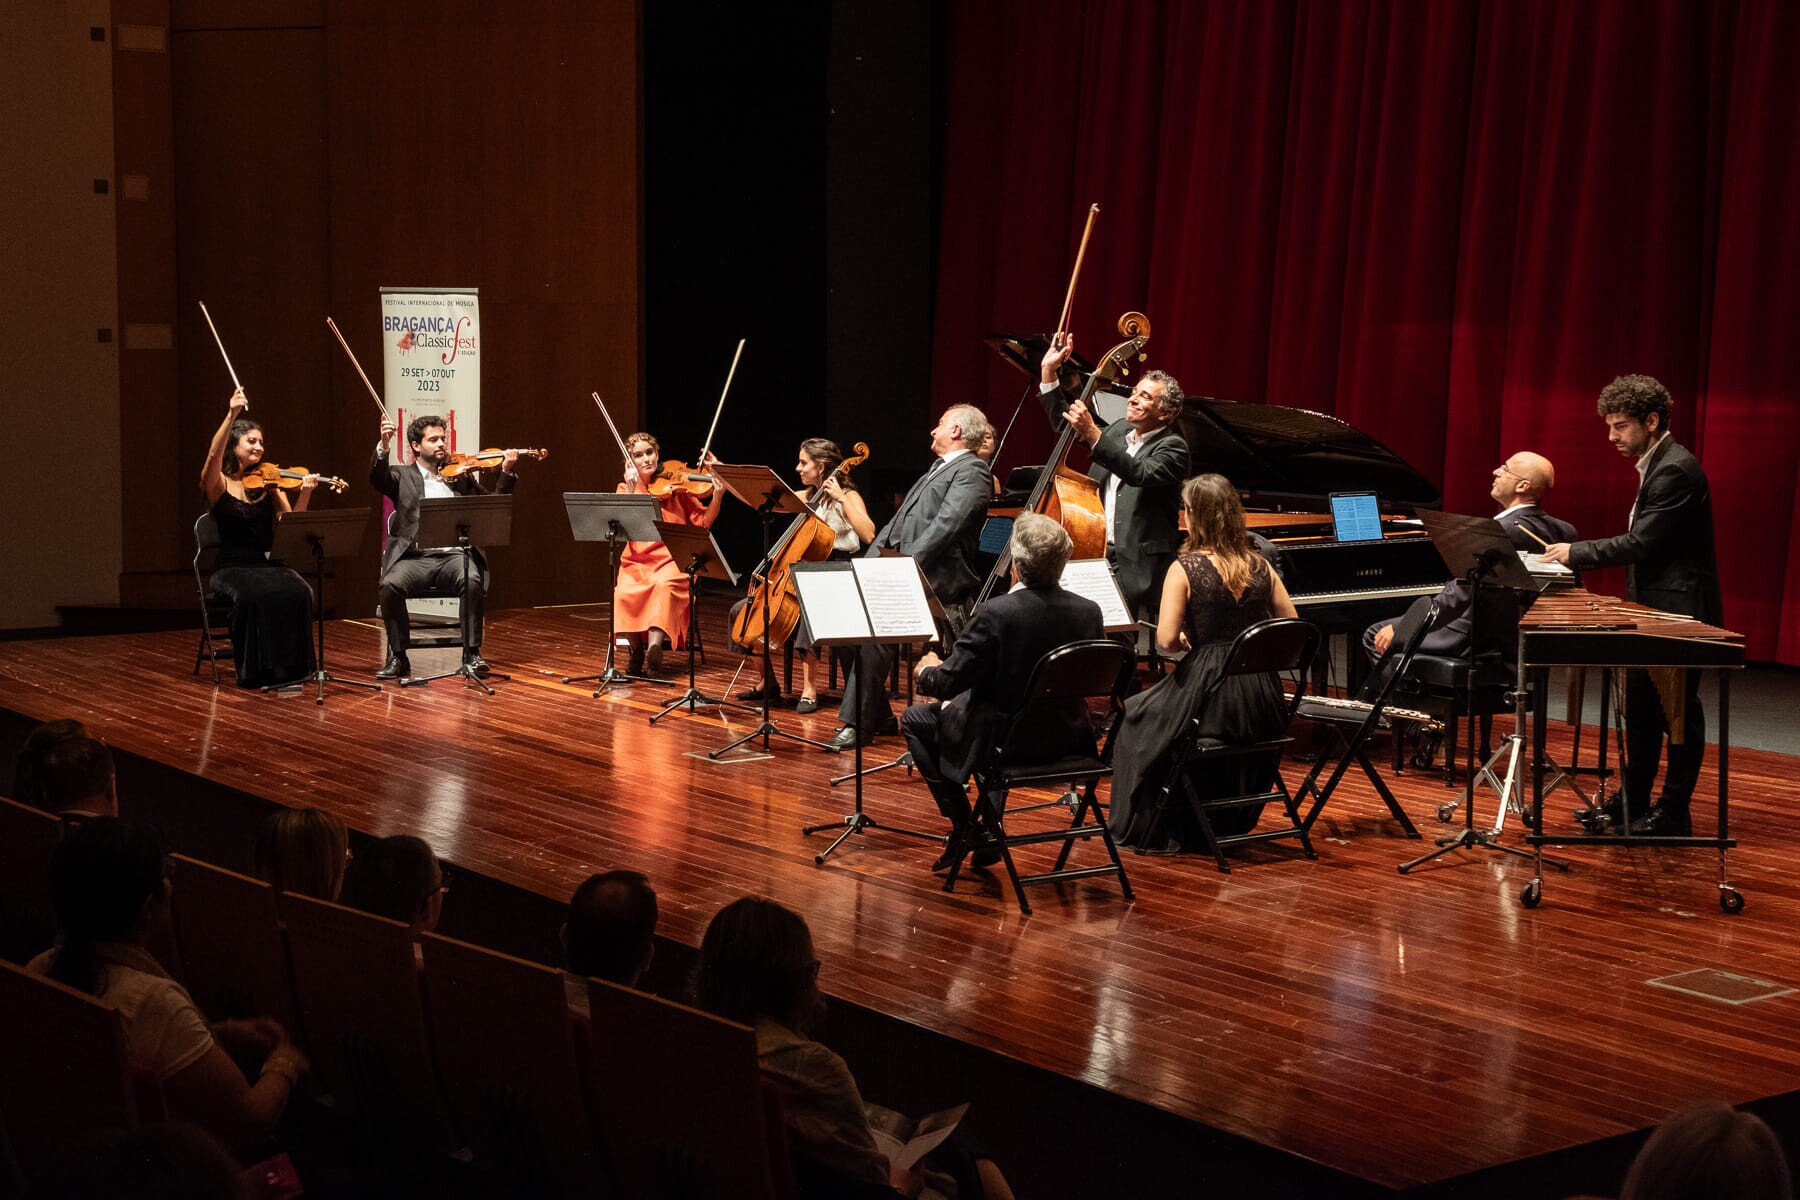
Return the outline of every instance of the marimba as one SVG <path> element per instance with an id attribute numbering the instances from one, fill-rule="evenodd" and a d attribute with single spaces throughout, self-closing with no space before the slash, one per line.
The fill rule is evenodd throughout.
<path id="1" fill-rule="evenodd" d="M 1535 848 L 1536 873 L 1520 897 L 1525 907 L 1535 907 L 1542 897 L 1542 849 L 1543 845 L 1622 844 L 1713 848 L 1719 851 L 1719 890 L 1721 907 L 1728 913 L 1741 912 L 1744 897 L 1726 879 L 1726 851 L 1736 844 L 1728 829 L 1729 725 L 1729 672 L 1744 667 L 1743 636 L 1687 617 L 1576 589 L 1540 596 L 1520 621 L 1518 663 L 1520 684 L 1546 697 L 1550 667 L 1714 669 L 1720 672 L 1717 748 L 1718 832 L 1716 837 L 1645 837 L 1620 834 L 1544 835 L 1543 824 L 1547 703 L 1536 703 L 1532 719 L 1532 779 L 1531 832 L 1525 840 Z"/>

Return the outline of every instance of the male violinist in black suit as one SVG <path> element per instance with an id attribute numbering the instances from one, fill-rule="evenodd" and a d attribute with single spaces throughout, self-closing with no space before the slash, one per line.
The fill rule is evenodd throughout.
<path id="1" fill-rule="evenodd" d="M 981 583 L 974 567 L 979 537 L 991 492 L 991 475 L 987 463 L 974 452 L 991 435 L 991 426 L 982 412 L 972 405 L 956 405 L 946 410 L 931 433 L 931 447 L 937 457 L 928 471 L 909 490 L 892 519 L 878 531 L 865 554 L 878 557 L 886 550 L 913 557 L 931 588 L 951 617 L 952 635 Z M 894 653 L 890 645 L 863 645 L 846 679 L 839 728 L 826 745 L 833 751 L 847 750 L 897 728 L 884 686 Z"/>
<path id="2" fill-rule="evenodd" d="M 1380 661 L 1393 647 L 1405 645 L 1436 602 L 1438 614 L 1419 645 L 1419 653 L 1460 659 L 1468 654 L 1472 634 L 1479 633 L 1482 643 L 1478 652 L 1510 661 L 1515 654 L 1520 606 L 1513 592 L 1489 591 L 1479 629 L 1475 628 L 1471 588 L 1465 580 L 1448 581 L 1436 596 L 1417 598 L 1403 616 L 1370 625 L 1363 635 L 1363 645 L 1371 660 Z M 1572 541 L 1577 535 L 1574 525 L 1550 515 L 1541 505 L 1556 481 L 1552 462 L 1540 454 L 1521 450 L 1495 470 L 1489 496 L 1502 508 L 1495 518 L 1516 548 L 1536 553 L 1553 543 Z"/>
<path id="3" fill-rule="evenodd" d="M 1070 535 L 1050 517 L 1028 512 L 1015 520 L 1010 543 L 1014 588 L 983 603 L 963 630 L 945 661 L 928 654 L 918 662 L 915 678 L 918 694 L 939 698 L 908 706 L 899 723 L 915 765 L 953 829 L 949 844 L 933 869 L 948 869 L 969 843 L 972 810 L 964 787 L 983 754 L 1021 705 L 1034 667 L 1045 653 L 1074 641 L 1103 637 L 1103 618 L 1097 604 L 1060 587 L 1060 577 L 1073 549 Z M 1094 737 L 1083 701 L 1075 700 L 1034 725 L 1034 757 L 1045 761 L 1094 751 Z M 975 866 L 992 865 L 999 853 L 985 846 L 975 852 Z"/>
<path id="4" fill-rule="evenodd" d="M 492 489 L 483 488 L 471 472 L 448 481 L 439 474 L 449 457 L 446 422 L 440 415 L 422 415 L 409 422 L 406 436 L 415 461 L 410 467 L 390 464 L 390 445 L 398 425 L 384 416 L 370 470 L 371 486 L 395 503 L 395 520 L 384 550 L 378 595 L 388 642 L 388 658 L 375 677 L 383 680 L 410 677 L 407 597 L 459 595 L 465 662 L 477 675 L 488 675 L 488 666 L 480 655 L 487 574 L 485 559 L 478 549 L 471 551 L 465 580 L 463 552 L 455 548 L 418 549 L 413 545 L 419 530 L 419 501 L 489 491 L 509 494 L 516 485 L 516 452 L 508 449 L 501 463 L 499 477 Z"/>
<path id="5" fill-rule="evenodd" d="M 1709 482 L 1696 457 L 1670 436 L 1671 394 L 1650 376 L 1628 375 L 1616 378 L 1600 394 L 1597 406 L 1619 454 L 1636 459 L 1640 482 L 1625 534 L 1609 539 L 1555 543 L 1543 557 L 1579 569 L 1627 566 L 1627 599 L 1661 610 L 1686 615 L 1717 627 L 1723 620 Z M 1627 758 L 1624 773 L 1625 809 L 1608 814 L 1616 821 L 1628 817 L 1632 834 L 1691 837 L 1690 801 L 1705 755 L 1705 722 L 1700 700 L 1698 671 L 1686 671 L 1681 729 L 1673 730 L 1648 671 L 1629 669 L 1626 688 Z M 1650 806 L 1650 791 L 1656 776 L 1665 734 L 1670 742 L 1660 802 Z"/>
<path id="6" fill-rule="evenodd" d="M 1104 505 L 1107 535 L 1106 556 L 1114 570 L 1121 593 L 1134 617 L 1156 612 L 1163 581 L 1183 539 L 1179 529 L 1180 489 L 1190 473 L 1190 452 L 1185 440 L 1170 427 L 1183 406 L 1184 394 L 1176 379 L 1159 370 L 1144 373 L 1128 399 L 1124 419 L 1100 426 L 1087 406 L 1071 402 L 1058 378 L 1074 347 L 1071 334 L 1058 333 L 1041 362 L 1040 399 L 1054 430 L 1060 434 L 1066 423 L 1090 450 L 1091 476 L 1099 486 Z"/>

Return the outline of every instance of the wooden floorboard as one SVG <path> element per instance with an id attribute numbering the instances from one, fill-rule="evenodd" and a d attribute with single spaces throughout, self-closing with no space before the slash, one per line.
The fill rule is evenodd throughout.
<path id="1" fill-rule="evenodd" d="M 849 760 L 789 743 L 727 763 L 704 757 L 755 723 L 754 713 L 674 715 L 652 728 L 646 720 L 676 689 L 636 688 L 597 699 L 559 677 L 598 670 L 603 609 L 495 613 L 485 649 L 514 678 L 490 699 L 453 681 L 374 694 L 334 688 L 325 704 L 218 688 L 188 674 L 192 637 L 178 633 L 0 643 L 0 706 L 32 719 L 79 716 L 121 750 L 281 804 L 321 804 L 367 834 L 418 833 L 457 867 L 557 899 L 594 870 L 627 865 L 649 873 L 659 892 L 664 935 L 692 946 L 717 908 L 744 893 L 769 894 L 808 916 L 832 994 L 890 1016 L 1400 1191 L 1645 1127 L 1688 1098 L 1760 1099 L 1800 1090 L 1800 1001 L 1793 994 L 1735 1007 L 1647 984 L 1697 966 L 1800 985 L 1793 937 L 1800 897 L 1785 849 L 1800 832 L 1792 801 L 1793 759 L 1756 751 L 1734 752 L 1731 876 L 1749 900 L 1742 916 L 1722 915 L 1717 902 L 1718 855 L 1701 850 L 1571 847 L 1572 872 L 1547 874 L 1542 908 L 1519 905 L 1527 864 L 1468 851 L 1404 878 L 1393 868 L 1423 848 L 1401 838 L 1365 781 L 1353 772 L 1315 830 L 1319 859 L 1308 862 L 1292 842 L 1244 852 L 1228 877 L 1203 858 L 1128 858 L 1136 903 L 1106 879 L 1033 890 L 1034 916 L 1022 919 L 999 874 L 965 876 L 948 896 L 928 869 L 933 845 L 880 831 L 856 837 L 821 868 L 812 861 L 825 839 L 798 830 L 849 812 L 852 791 L 824 783 Z M 865 804 L 877 818 L 932 831 L 942 824 L 921 783 L 893 770 L 870 779 Z M 367 622 L 328 625 L 330 665 L 363 679 L 379 660 L 379 631 Z M 1436 778 L 1403 775 L 1393 786 L 1427 838 L 1441 830 L 1433 811 L 1449 794 Z M 732 683 L 737 662 L 715 629 L 701 686 L 716 695 L 754 682 L 754 667 Z M 777 709 L 782 727 L 823 738 L 836 726 L 831 706 L 808 718 Z M 870 757 L 891 758 L 901 747 L 885 738 Z M 1572 805 L 1556 796 L 1553 823 Z"/>

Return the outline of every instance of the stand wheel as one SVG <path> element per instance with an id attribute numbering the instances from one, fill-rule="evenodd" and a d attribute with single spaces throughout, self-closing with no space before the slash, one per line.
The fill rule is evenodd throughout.
<path id="1" fill-rule="evenodd" d="M 1541 903 L 1542 889 L 1541 881 L 1533 879 L 1521 892 L 1520 901 L 1523 906 L 1529 909 L 1535 909 Z"/>
<path id="2" fill-rule="evenodd" d="M 1719 901 L 1722 909 L 1726 914 L 1737 915 L 1743 910 L 1745 903 L 1743 895 L 1735 889 L 1723 886 L 1720 891 Z"/>
<path id="3" fill-rule="evenodd" d="M 1450 823 L 1454 820 L 1457 804 L 1452 802 L 1448 802 L 1439 806 L 1436 811 L 1437 818 L 1442 823 Z"/>

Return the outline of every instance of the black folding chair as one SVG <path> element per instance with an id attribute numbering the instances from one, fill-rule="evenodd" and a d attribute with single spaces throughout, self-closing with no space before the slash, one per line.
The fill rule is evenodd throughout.
<path id="1" fill-rule="evenodd" d="M 215 518 L 208 512 L 201 515 L 195 522 L 194 530 L 196 549 L 193 564 L 201 620 L 199 641 L 193 672 L 196 676 L 202 662 L 210 663 L 214 685 L 219 683 L 218 660 L 233 660 L 229 621 L 233 607 L 231 600 L 212 594 L 206 579 L 217 566 L 220 538 Z"/>
<path id="2" fill-rule="evenodd" d="M 1069 701 L 1108 697 L 1116 710 L 1125 683 L 1136 666 L 1132 648 L 1104 638 L 1071 643 L 1046 653 L 1034 667 L 1021 708 L 1011 717 L 985 762 L 974 771 L 977 794 L 973 826 L 993 835 L 1022 913 L 1031 913 L 1024 889 L 1031 885 L 1116 874 L 1125 900 L 1134 895 L 1095 792 L 1099 781 L 1113 774 L 1109 759 L 1091 751 L 1046 762 L 1028 758 L 1035 725 L 1050 711 Z M 1012 788 L 1057 786 L 1080 792 L 1069 826 L 1011 834 L 1005 828 L 1005 798 Z M 1053 842 L 1061 847 L 1051 871 L 1021 876 L 1012 854 L 1016 847 Z M 1074 841 L 1101 837 L 1109 860 L 1105 865 L 1071 868 L 1067 864 Z M 952 891 L 969 846 L 964 844 L 949 871 L 943 890 Z M 1036 805 L 1016 811 L 1013 815 L 1045 806 Z"/>
<path id="3" fill-rule="evenodd" d="M 1241 633 L 1231 645 L 1219 672 L 1208 684 L 1175 744 L 1144 845 L 1154 845 L 1178 791 L 1190 808 L 1221 872 L 1231 872 L 1223 851 L 1230 846 L 1297 836 L 1308 858 L 1317 856 L 1280 772 L 1281 755 L 1292 740 L 1287 729 L 1304 695 L 1311 665 L 1323 638 L 1315 625 L 1300 619 L 1276 618 L 1257 623 Z M 1211 714 L 1228 681 L 1239 677 L 1273 673 L 1292 675 L 1294 690 L 1285 707 L 1285 717 L 1277 734 L 1246 742 L 1230 742 L 1204 735 L 1203 730 L 1212 727 Z M 1210 815 L 1216 811 L 1261 806 L 1279 799 L 1289 818 L 1282 828 L 1219 834 Z M 1224 796 L 1202 796 L 1195 783 L 1195 771 L 1208 772 L 1220 763 L 1237 769 L 1236 790 Z"/>
<path id="4" fill-rule="evenodd" d="M 1371 679 L 1365 687 L 1365 698 L 1356 699 L 1313 696 L 1303 698 L 1294 713 L 1299 719 L 1313 722 L 1315 731 L 1329 732 L 1330 739 L 1319 746 L 1308 774 L 1295 792 L 1296 805 L 1304 805 L 1309 794 L 1314 798 L 1301 824 L 1309 831 L 1352 763 L 1359 766 L 1407 837 L 1417 839 L 1420 835 L 1368 758 L 1366 743 L 1378 730 L 1389 729 L 1399 742 L 1408 726 L 1421 727 L 1434 724 L 1434 717 L 1423 711 L 1389 706 L 1388 702 L 1408 672 L 1420 644 L 1437 617 L 1438 606 L 1435 599 L 1396 657 L 1383 668 L 1386 675 Z M 1329 765 L 1331 772 L 1322 786 L 1317 781 Z"/>

